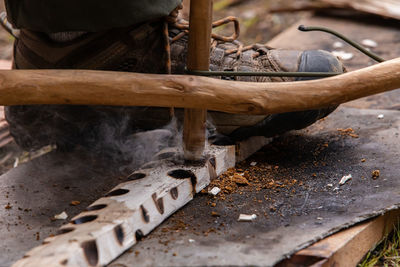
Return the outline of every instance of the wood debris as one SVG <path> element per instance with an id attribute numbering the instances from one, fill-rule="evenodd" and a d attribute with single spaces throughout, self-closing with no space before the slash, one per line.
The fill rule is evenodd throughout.
<path id="1" fill-rule="evenodd" d="M 376 41 L 369 39 L 365 39 L 363 40 L 362 40 L 361 44 L 364 46 L 372 48 L 376 48 L 378 45 Z"/>
<path id="2" fill-rule="evenodd" d="M 233 176 L 231 176 L 232 181 L 239 185 L 249 185 L 249 182 L 243 175 L 235 173 Z"/>
<path id="3" fill-rule="evenodd" d="M 343 137 L 344 136 L 349 136 L 353 138 L 359 138 L 359 135 L 355 133 L 355 132 L 352 128 L 348 128 L 344 129 L 340 128 L 338 129 L 337 129 Z"/>
<path id="4" fill-rule="evenodd" d="M 332 7 L 346 9 L 351 9 L 359 11 L 373 14 L 400 20 L 400 11 L 399 2 L 396 0 L 351 0 L 353 1 L 345 0 L 318 0 L 315 2 L 319 2 L 323 4 L 326 4 L 326 8 Z"/>
<path id="5" fill-rule="evenodd" d="M 255 214 L 250 215 L 246 214 L 240 214 L 238 220 L 238 221 L 249 222 L 254 221 L 257 217 L 257 215 Z"/>
<path id="6" fill-rule="evenodd" d="M 54 216 L 54 219 L 57 220 L 66 220 L 68 217 L 67 213 L 64 211 L 63 212 Z"/>
<path id="7" fill-rule="evenodd" d="M 352 175 L 350 173 L 349 175 L 343 176 L 340 181 L 339 184 L 339 185 L 343 185 L 347 182 L 352 179 Z"/>
<path id="8" fill-rule="evenodd" d="M 72 206 L 77 206 L 82 202 L 78 201 L 71 201 L 70 204 Z"/>
<path id="9" fill-rule="evenodd" d="M 374 170 L 372 173 L 372 178 L 375 180 L 379 178 L 380 176 L 380 170 Z"/>

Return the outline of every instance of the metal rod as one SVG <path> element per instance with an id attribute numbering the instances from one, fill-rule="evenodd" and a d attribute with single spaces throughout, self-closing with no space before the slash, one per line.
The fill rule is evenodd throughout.
<path id="1" fill-rule="evenodd" d="M 371 58 L 380 63 L 385 61 L 387 61 L 376 54 L 368 50 L 356 42 L 351 40 L 345 36 L 335 31 L 328 28 L 322 27 L 310 26 L 310 27 L 302 25 L 298 26 L 298 30 L 305 32 L 314 31 L 320 31 L 329 33 L 341 39 Z"/>
<path id="2" fill-rule="evenodd" d="M 331 77 L 342 74 L 344 73 L 332 72 L 244 72 L 222 71 L 206 71 L 190 70 L 186 70 L 186 74 L 204 76 L 230 76 L 228 77 L 237 76 L 254 76 L 277 77 Z"/>

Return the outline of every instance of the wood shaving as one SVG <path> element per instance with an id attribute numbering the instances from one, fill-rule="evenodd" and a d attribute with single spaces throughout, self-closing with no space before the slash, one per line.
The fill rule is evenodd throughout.
<path id="1" fill-rule="evenodd" d="M 216 196 L 217 194 L 221 192 L 221 189 L 218 187 L 213 187 L 209 192 L 209 194 Z"/>
<path id="2" fill-rule="evenodd" d="M 67 213 L 64 211 L 63 212 L 54 216 L 54 219 L 57 220 L 66 220 L 68 217 Z"/>
<path id="3" fill-rule="evenodd" d="M 339 184 L 339 185 L 343 185 L 347 182 L 352 179 L 352 175 L 350 173 L 349 175 L 343 176 L 340 181 Z"/>
<path id="4" fill-rule="evenodd" d="M 239 221 L 247 222 L 254 221 L 257 217 L 257 215 L 255 214 L 250 215 L 246 214 L 240 214 L 238 220 Z"/>
<path id="5" fill-rule="evenodd" d="M 71 201 L 70 205 L 72 206 L 76 206 L 80 204 L 82 202 L 78 201 Z"/>

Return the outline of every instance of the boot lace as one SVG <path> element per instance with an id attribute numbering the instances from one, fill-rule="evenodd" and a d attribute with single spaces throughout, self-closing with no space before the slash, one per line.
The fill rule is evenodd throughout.
<path id="1" fill-rule="evenodd" d="M 167 55 L 166 68 L 166 72 L 171 75 L 171 44 L 179 40 L 185 36 L 189 34 L 189 22 L 183 19 L 179 19 L 179 12 L 183 7 L 182 3 L 171 12 L 169 16 L 166 17 L 164 24 L 164 28 L 163 32 L 165 41 L 165 50 Z M 232 23 L 234 27 L 234 33 L 230 36 L 223 36 L 212 32 L 211 49 L 215 49 L 219 43 L 230 42 L 236 46 L 236 48 L 230 49 L 225 50 L 225 56 L 235 54 L 236 58 L 239 58 L 243 52 L 254 49 L 258 50 L 262 47 L 269 49 L 266 45 L 256 44 L 245 46 L 237 40 L 240 34 L 240 26 L 238 18 L 233 16 L 229 16 L 222 19 L 216 21 L 212 23 L 212 28 L 215 28 Z M 172 38 L 169 37 L 169 29 L 170 27 L 179 29 L 181 32 Z M 253 54 L 254 58 L 258 57 L 261 53 L 257 52 Z"/>

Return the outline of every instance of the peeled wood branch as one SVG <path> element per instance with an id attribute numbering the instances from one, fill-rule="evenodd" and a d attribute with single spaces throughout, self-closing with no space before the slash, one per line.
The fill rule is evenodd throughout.
<path id="1" fill-rule="evenodd" d="M 77 105 L 143 106 L 194 108 L 206 109 L 231 113 L 256 114 L 269 114 L 319 108 L 342 103 L 373 94 L 400 88 L 400 57 L 377 65 L 323 80 L 283 83 L 256 83 L 232 81 L 227 81 L 204 77 L 177 75 L 161 75 L 81 70 L 8 70 L 0 71 L 0 105 L 60 104 Z"/>
<path id="2" fill-rule="evenodd" d="M 187 68 L 190 70 L 208 70 L 210 63 L 210 46 L 212 23 L 213 0 L 190 0 L 190 25 L 187 60 Z M 194 109 L 190 108 L 185 110 L 183 130 L 184 156 L 186 160 L 201 160 L 204 151 L 206 140 L 206 131 L 207 109 Z"/>

